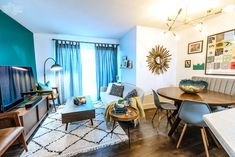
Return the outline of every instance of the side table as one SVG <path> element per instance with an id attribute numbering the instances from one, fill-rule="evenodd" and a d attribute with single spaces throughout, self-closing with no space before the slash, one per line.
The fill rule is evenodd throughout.
<path id="1" fill-rule="evenodd" d="M 129 149 L 130 147 L 130 141 L 131 143 L 130 134 L 130 127 L 131 121 L 136 120 L 134 119 L 138 118 L 138 114 L 135 108 L 131 107 L 132 106 L 127 106 L 127 113 L 123 114 L 116 114 L 114 110 L 114 107 L 110 107 L 109 112 L 109 114 L 113 120 L 113 126 L 111 132 L 111 137 L 112 137 L 116 122 L 116 121 L 127 122 L 128 135 L 129 141 Z"/>

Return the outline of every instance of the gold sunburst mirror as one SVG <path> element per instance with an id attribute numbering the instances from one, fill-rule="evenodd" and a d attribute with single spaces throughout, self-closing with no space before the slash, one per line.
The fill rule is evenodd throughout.
<path id="1" fill-rule="evenodd" d="M 171 59 L 170 56 L 172 55 L 170 55 L 168 50 L 162 46 L 158 45 L 156 45 L 154 49 L 153 47 L 151 51 L 150 51 L 148 56 L 147 57 L 148 66 L 152 73 L 158 74 L 163 73 L 169 68 L 169 63 Z"/>

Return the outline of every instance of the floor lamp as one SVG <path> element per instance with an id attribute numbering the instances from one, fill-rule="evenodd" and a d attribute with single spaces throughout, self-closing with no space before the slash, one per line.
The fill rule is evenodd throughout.
<path id="1" fill-rule="evenodd" d="M 44 83 L 46 83 L 46 74 L 45 67 L 48 60 L 53 60 L 54 62 L 55 63 L 51 66 L 51 70 L 53 71 L 57 71 L 62 70 L 62 66 L 56 63 L 56 60 L 51 57 L 50 57 L 46 59 L 44 63 Z"/>

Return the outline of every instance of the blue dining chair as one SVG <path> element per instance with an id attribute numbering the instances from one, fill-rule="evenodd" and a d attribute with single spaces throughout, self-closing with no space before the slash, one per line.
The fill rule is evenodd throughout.
<path id="1" fill-rule="evenodd" d="M 179 115 L 178 113 L 179 118 L 185 122 L 185 124 L 184 126 L 181 134 L 176 147 L 178 149 L 179 147 L 188 125 L 200 127 L 201 133 L 202 138 L 205 150 L 206 156 L 209 157 L 208 147 L 209 145 L 205 128 L 207 126 L 203 119 L 203 115 L 211 113 L 211 110 L 208 104 L 198 102 L 188 101 L 183 101 L 179 110 Z"/>
<path id="2" fill-rule="evenodd" d="M 155 113 L 152 119 L 152 123 L 154 119 L 157 114 L 158 114 L 158 121 L 157 128 L 159 128 L 160 124 L 161 121 L 164 116 L 162 116 L 159 114 L 163 111 L 166 111 L 167 120 L 169 120 L 170 117 L 168 117 L 172 115 L 168 115 L 169 113 L 168 111 L 176 110 L 177 108 L 176 106 L 168 102 L 160 102 L 159 98 L 156 92 L 152 89 L 153 96 L 154 100 L 154 103 L 156 107 L 157 108 Z"/>

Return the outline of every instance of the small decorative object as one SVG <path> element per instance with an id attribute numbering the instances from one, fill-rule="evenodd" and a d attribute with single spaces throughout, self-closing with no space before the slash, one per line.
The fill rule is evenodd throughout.
<path id="1" fill-rule="evenodd" d="M 185 60 L 185 68 L 191 68 L 191 60 Z"/>
<path id="2" fill-rule="evenodd" d="M 133 62 L 126 57 L 128 56 L 123 56 L 122 59 L 120 68 L 125 69 L 132 69 L 133 67 Z"/>
<path id="3" fill-rule="evenodd" d="M 193 65 L 193 70 L 204 70 L 205 68 L 205 64 L 203 63 L 201 64 L 199 64 Z"/>
<path id="4" fill-rule="evenodd" d="M 79 105 L 86 104 L 86 100 L 85 96 L 79 96 L 74 98 L 74 103 L 75 105 Z"/>
<path id="5" fill-rule="evenodd" d="M 169 67 L 169 63 L 171 59 L 170 56 L 172 55 L 170 55 L 168 50 L 162 46 L 158 45 L 156 46 L 154 47 L 156 48 L 152 48 L 151 52 L 150 50 L 148 57 L 147 55 L 147 59 L 149 70 L 151 70 L 153 74 L 154 73 L 159 75 L 160 73 L 164 73 Z"/>
<path id="6" fill-rule="evenodd" d="M 191 54 L 198 53 L 202 52 L 203 48 L 203 40 L 201 40 L 199 41 L 193 42 L 188 44 L 188 54 Z"/>
<path id="7" fill-rule="evenodd" d="M 207 37 L 207 46 L 206 59 L 205 74 L 210 75 L 235 75 L 235 43 L 234 33 L 235 35 L 235 29 L 215 34 Z"/>
<path id="8" fill-rule="evenodd" d="M 124 100 L 121 99 L 117 101 L 114 106 L 114 110 L 116 114 L 125 114 L 127 111 L 127 109 L 124 103 Z"/>
<path id="9" fill-rule="evenodd" d="M 194 94 L 204 91 L 202 90 L 206 90 L 208 86 L 208 83 L 206 81 L 200 80 L 192 80 L 184 79 L 186 80 L 181 80 L 179 84 L 179 88 L 185 92 L 186 93 Z"/>

